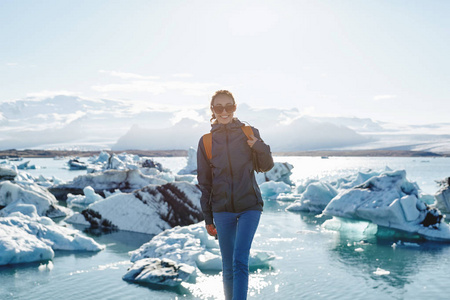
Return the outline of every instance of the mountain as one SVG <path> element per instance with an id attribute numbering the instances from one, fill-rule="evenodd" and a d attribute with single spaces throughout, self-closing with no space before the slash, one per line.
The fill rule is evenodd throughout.
<path id="1" fill-rule="evenodd" d="M 123 150 L 135 149 L 146 150 L 162 150 L 177 149 L 186 150 L 190 147 L 196 148 L 200 137 L 210 129 L 209 121 L 211 114 L 206 106 L 202 108 L 165 108 L 159 105 L 129 101 L 105 99 L 91 99 L 61 95 L 44 99 L 28 98 L 4 102 L 0 102 L 0 149 L 53 149 L 76 150 L 98 150 L 102 149 Z M 246 122 L 259 129 L 261 136 L 271 147 L 273 151 L 342 150 L 382 149 L 450 152 L 450 123 L 419 125 L 411 125 L 384 123 L 367 118 L 347 117 L 315 117 L 302 115 L 298 109 L 262 108 L 253 108 L 241 102 L 238 106 L 236 115 L 241 121 Z"/>

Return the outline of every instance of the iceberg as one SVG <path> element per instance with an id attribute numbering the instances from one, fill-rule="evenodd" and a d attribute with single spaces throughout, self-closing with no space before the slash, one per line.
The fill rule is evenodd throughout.
<path id="1" fill-rule="evenodd" d="M 70 170 L 86 170 L 88 166 L 87 164 L 83 162 L 78 160 L 79 159 L 72 159 L 67 163 L 68 165 Z"/>
<path id="2" fill-rule="evenodd" d="M 293 165 L 286 162 L 283 163 L 279 162 L 275 162 L 273 167 L 270 171 L 263 173 L 256 173 L 256 177 L 255 177 L 258 184 L 260 185 L 265 182 L 271 181 L 278 182 L 283 182 L 287 184 L 288 185 L 292 186 L 295 184 L 291 181 L 290 176 L 292 174 L 291 170 L 294 168 Z"/>
<path id="3" fill-rule="evenodd" d="M 92 187 L 88 186 L 83 189 L 83 191 L 84 195 L 73 195 L 69 193 L 67 196 L 67 200 L 66 201 L 69 207 L 76 206 L 86 206 L 93 203 L 104 199 L 103 197 L 95 193 L 94 189 Z"/>
<path id="4" fill-rule="evenodd" d="M 450 212 L 450 177 L 449 177 L 437 183 L 439 183 L 441 187 L 435 194 L 436 204 L 437 209 L 438 209 L 443 212 Z"/>
<path id="5" fill-rule="evenodd" d="M 168 261 L 172 266 L 168 267 L 170 271 L 178 266 L 184 267 L 184 269 L 191 272 L 186 272 L 183 277 L 178 276 L 176 282 L 178 285 L 182 281 L 187 281 L 195 279 L 194 277 L 206 271 L 212 271 L 219 272 L 221 269 L 221 260 L 218 242 L 212 237 L 207 234 L 204 222 L 182 227 L 178 226 L 167 230 L 157 235 L 147 243 L 143 245 L 137 250 L 130 252 L 130 259 L 134 264 L 123 277 L 124 280 L 142 282 L 142 280 L 135 280 L 134 278 L 146 278 L 146 266 L 152 270 L 162 261 Z M 263 251 L 251 250 L 249 261 L 249 265 L 251 269 L 269 267 L 269 262 L 275 259 L 274 253 L 267 251 Z M 166 277 L 162 274 L 158 281 L 165 283 Z M 152 283 L 159 278 L 150 277 L 152 281 L 146 281 Z M 172 285 L 172 281 L 167 284 Z M 187 268 L 188 265 L 192 269 Z"/>
<path id="6" fill-rule="evenodd" d="M 30 161 L 27 161 L 23 163 L 18 165 L 17 168 L 17 169 L 21 170 L 34 169 L 38 168 L 34 165 L 29 165 Z"/>
<path id="7" fill-rule="evenodd" d="M 17 176 L 18 172 L 14 165 L 5 165 L 4 166 L 0 166 L 0 181 L 7 181 L 5 180 L 12 181 Z"/>
<path id="8" fill-rule="evenodd" d="M 384 172 L 380 175 L 371 178 L 361 185 L 352 188 L 341 193 L 332 199 L 323 212 L 326 215 L 345 218 L 370 221 L 376 225 L 418 234 L 429 240 L 446 241 L 450 241 L 450 226 L 443 221 L 443 217 L 437 209 L 432 209 L 425 203 L 419 199 L 419 191 L 417 185 L 407 180 L 405 170 L 398 171 Z"/>
<path id="9" fill-rule="evenodd" d="M 196 175 L 197 173 L 197 152 L 193 147 L 189 148 L 188 153 L 187 165 L 182 169 L 178 172 L 178 175 L 184 175 L 189 174 Z"/>
<path id="10" fill-rule="evenodd" d="M 28 204 L 24 204 L 18 207 L 28 215 L 26 215 L 21 212 L 17 211 L 6 217 L 0 217 L 0 265 L 24 263 L 49 260 L 54 257 L 54 250 L 83 251 L 100 251 L 105 247 L 97 243 L 91 238 L 81 235 L 79 231 L 60 226 L 56 224 L 48 217 L 38 217 L 35 206 Z"/>
<path id="11" fill-rule="evenodd" d="M 306 190 L 301 194 L 300 198 L 286 208 L 286 210 L 291 211 L 306 211 L 318 213 L 321 213 L 329 203 L 338 193 L 331 185 L 325 182 L 313 182 L 307 186 Z"/>
<path id="12" fill-rule="evenodd" d="M 55 197 L 45 189 L 35 184 L 22 184 L 5 181 L 0 183 L 0 207 L 5 207 L 0 210 L 0 216 L 5 216 L 13 211 L 13 206 L 14 208 L 16 203 L 31 204 L 35 206 L 39 216 L 58 217 L 68 216 L 69 211 L 63 207 L 59 206 Z"/>
<path id="13" fill-rule="evenodd" d="M 291 193 L 292 189 L 291 186 L 283 182 L 267 181 L 269 182 L 263 182 L 263 183 L 259 185 L 263 199 L 276 199 L 278 195 L 282 194 Z"/>
<path id="14" fill-rule="evenodd" d="M 180 225 L 187 225 L 199 222 L 203 219 L 200 206 L 200 199 L 201 193 L 198 187 L 192 184 L 185 182 L 173 182 L 162 185 L 150 184 L 141 189 L 135 191 L 131 193 L 118 193 L 90 205 L 80 213 L 77 213 L 65 220 L 66 222 L 86 225 L 87 223 L 92 227 L 99 227 L 116 230 L 121 230 L 145 233 L 150 234 L 157 234 L 164 230 Z"/>
<path id="15" fill-rule="evenodd" d="M 94 156 L 89 158 L 90 165 L 87 167 L 88 173 L 99 172 L 110 170 L 133 170 L 138 169 L 141 163 L 141 159 L 138 155 L 134 155 L 125 153 L 117 154 L 112 153 L 111 155 L 105 151 L 102 151 L 98 156 Z"/>
<path id="16" fill-rule="evenodd" d="M 112 191 L 118 189 L 123 192 L 131 192 L 151 184 L 156 184 L 161 185 L 167 183 L 167 181 L 153 176 L 148 176 L 141 173 L 140 170 L 108 170 L 102 173 L 92 173 L 78 176 L 71 181 L 64 184 L 56 185 L 48 189 L 57 199 L 64 200 L 67 198 L 67 194 L 82 194 L 85 187 L 89 186 L 93 188 L 96 193 L 103 196 L 104 194 L 103 190 Z"/>
<path id="17" fill-rule="evenodd" d="M 171 260 L 165 258 L 161 259 L 157 258 L 148 258 L 137 261 L 128 271 L 123 277 L 123 280 L 139 283 L 152 284 L 167 286 L 177 286 L 185 281 L 189 281 L 192 275 L 195 275 L 195 268 L 186 264 L 178 264 Z"/>
<path id="18" fill-rule="evenodd" d="M 35 177 L 28 173 L 23 171 L 20 171 L 14 179 L 13 181 L 16 183 L 25 185 L 28 184 L 36 184 L 42 187 L 47 188 L 51 187 L 58 184 L 62 184 L 65 182 L 53 176 L 51 178 L 47 178 L 42 175 L 39 175 L 39 177 Z"/>

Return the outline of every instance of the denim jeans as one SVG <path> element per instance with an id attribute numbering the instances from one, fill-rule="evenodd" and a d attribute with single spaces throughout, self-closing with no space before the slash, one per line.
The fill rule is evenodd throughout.
<path id="1" fill-rule="evenodd" d="M 240 213 L 222 212 L 213 213 L 214 220 L 218 235 L 219 244 L 222 257 L 223 281 L 225 296 L 226 300 L 240 300 L 247 299 L 249 268 L 248 264 L 250 249 L 254 235 L 258 226 L 261 214 L 261 211 L 253 210 L 249 210 Z"/>

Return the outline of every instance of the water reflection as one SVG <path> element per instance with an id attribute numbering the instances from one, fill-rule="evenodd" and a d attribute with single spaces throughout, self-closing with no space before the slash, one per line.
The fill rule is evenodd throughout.
<path id="1" fill-rule="evenodd" d="M 338 268 L 342 268 L 358 276 L 362 276 L 372 288 L 379 288 L 385 285 L 401 290 L 413 282 L 416 275 L 429 265 L 435 265 L 438 260 L 442 258 L 444 250 L 448 250 L 450 245 L 425 241 L 421 237 L 380 227 L 373 229 L 374 224 L 369 224 L 370 229 L 366 228 L 359 232 L 354 228 L 352 230 L 347 226 L 337 232 L 332 246 L 329 252 L 331 256 L 331 261 L 336 263 Z M 387 271 L 383 276 L 382 273 L 375 272 L 379 269 Z M 358 228 L 365 228 L 359 224 Z"/>
<path id="2" fill-rule="evenodd" d="M 128 231 L 114 230 L 105 230 L 100 228 L 96 228 L 92 229 L 85 226 L 79 225 L 73 225 L 73 227 L 84 232 L 88 236 L 93 238 L 97 242 L 101 244 L 106 245 L 109 251 L 117 253 L 121 253 L 130 251 L 134 250 L 138 248 L 145 243 L 149 242 L 155 235 L 151 235 L 142 233 Z"/>

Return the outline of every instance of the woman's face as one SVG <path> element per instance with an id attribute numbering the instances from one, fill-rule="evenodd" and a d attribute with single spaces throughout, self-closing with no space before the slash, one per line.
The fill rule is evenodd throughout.
<path id="1" fill-rule="evenodd" d="M 217 120 L 219 124 L 227 124 L 231 122 L 233 118 L 235 109 L 235 105 L 233 104 L 233 100 L 230 96 L 221 94 L 222 95 L 218 95 L 214 98 L 213 107 L 214 105 L 213 111 L 214 115 Z M 216 108 L 221 109 L 223 110 L 220 113 L 216 112 Z M 227 112 L 227 108 L 230 112 Z"/>

